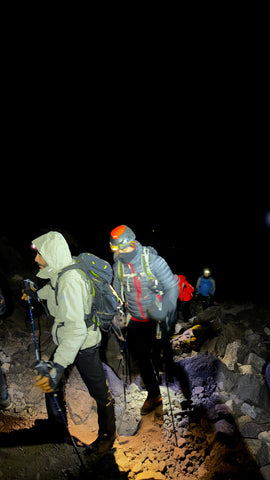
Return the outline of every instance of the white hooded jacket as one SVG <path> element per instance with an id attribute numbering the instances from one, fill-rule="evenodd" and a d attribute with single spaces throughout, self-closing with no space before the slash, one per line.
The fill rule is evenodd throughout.
<path id="1" fill-rule="evenodd" d="M 85 314 L 89 314 L 91 310 L 92 300 L 92 296 L 90 292 L 90 286 L 86 279 L 85 275 L 82 271 L 75 269 L 69 270 L 62 275 L 59 280 L 57 300 L 59 305 L 56 305 L 55 296 L 55 287 L 58 276 L 62 269 L 74 263 L 67 243 L 63 236 L 58 232 L 52 231 L 33 240 L 33 244 L 49 266 L 40 270 L 36 277 L 46 279 L 50 279 L 50 283 L 38 291 L 39 298 L 47 300 L 47 306 L 50 313 L 54 318 L 54 322 L 52 330 L 52 334 L 54 342 L 58 347 L 55 352 L 53 361 L 65 367 L 73 363 L 79 351 L 97 345 L 101 339 L 101 334 L 99 328 L 95 329 L 94 323 L 87 329 L 85 321 Z"/>

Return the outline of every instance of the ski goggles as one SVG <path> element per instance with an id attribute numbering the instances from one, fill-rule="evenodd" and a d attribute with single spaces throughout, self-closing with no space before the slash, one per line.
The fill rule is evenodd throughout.
<path id="1" fill-rule="evenodd" d="M 131 241 L 131 242 L 124 244 L 115 245 L 110 242 L 110 248 L 112 252 L 119 252 L 120 250 L 124 250 L 126 248 L 130 246 L 135 249 L 136 241 Z"/>

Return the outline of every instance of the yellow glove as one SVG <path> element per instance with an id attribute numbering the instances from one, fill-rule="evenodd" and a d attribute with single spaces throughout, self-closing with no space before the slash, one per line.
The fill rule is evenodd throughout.
<path id="1" fill-rule="evenodd" d="M 22 290 L 22 294 L 23 294 L 21 298 L 22 300 L 27 301 L 28 301 L 28 295 L 30 298 L 37 299 L 38 299 L 38 297 L 35 289 L 33 288 L 31 288 L 26 290 L 24 289 Z"/>
<path id="2" fill-rule="evenodd" d="M 22 290 L 23 296 L 22 294 L 21 300 L 28 301 L 28 299 L 27 295 L 24 291 L 24 289 Z"/>
<path id="3" fill-rule="evenodd" d="M 36 371 L 41 373 L 36 377 L 36 382 L 35 386 L 41 388 L 44 393 L 50 393 L 56 390 L 60 381 L 64 371 L 64 367 L 56 363 L 49 361 L 37 361 L 39 362 L 35 365 Z"/>
<path id="4" fill-rule="evenodd" d="M 54 390 L 50 385 L 50 378 L 47 376 L 42 376 L 40 373 L 36 378 L 36 382 L 35 386 L 41 388 L 44 393 L 50 393 L 54 391 Z"/>

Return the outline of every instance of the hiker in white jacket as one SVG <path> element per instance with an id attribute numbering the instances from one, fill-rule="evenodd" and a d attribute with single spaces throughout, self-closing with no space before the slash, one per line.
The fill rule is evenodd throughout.
<path id="1" fill-rule="evenodd" d="M 90 285 L 82 271 L 77 269 L 67 270 L 59 279 L 57 297 L 56 302 L 55 287 L 59 273 L 66 267 L 74 263 L 67 243 L 60 233 L 52 231 L 35 239 L 32 245 L 37 252 L 35 259 L 39 266 L 40 270 L 37 277 L 50 280 L 46 285 L 37 292 L 40 299 L 46 299 L 49 312 L 55 318 L 52 330 L 53 340 L 57 347 L 51 359 L 53 363 L 49 375 L 38 375 L 36 384 L 46 393 L 46 403 L 50 422 L 56 424 L 59 419 L 52 396 L 56 393 L 61 402 L 61 380 L 64 370 L 71 364 L 75 364 L 92 397 L 96 400 L 97 406 L 99 430 L 98 437 L 89 447 L 89 451 L 95 456 L 102 456 L 112 447 L 116 435 L 114 410 L 112 397 L 106 380 L 99 354 L 99 346 L 101 338 L 101 333 L 98 327 L 93 324 L 87 327 L 84 316 L 91 312 L 92 298 Z"/>

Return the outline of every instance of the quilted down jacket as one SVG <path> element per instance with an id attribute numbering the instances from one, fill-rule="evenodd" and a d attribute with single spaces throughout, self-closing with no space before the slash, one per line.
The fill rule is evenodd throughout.
<path id="1" fill-rule="evenodd" d="M 179 290 L 177 283 L 171 270 L 166 262 L 162 257 L 158 256 L 156 251 L 152 247 L 148 247 L 149 251 L 149 269 L 155 280 L 158 280 L 158 286 L 155 286 L 155 281 L 149 279 L 149 275 L 145 271 L 143 264 L 143 246 L 136 240 L 136 251 L 135 255 L 130 262 L 126 263 L 120 260 L 117 254 L 115 255 L 114 272 L 114 278 L 113 287 L 121 298 L 125 301 L 128 312 L 131 316 L 140 321 L 149 321 L 151 318 L 156 319 L 154 314 L 150 315 L 151 309 L 154 313 L 155 307 L 159 301 L 167 307 L 162 309 L 165 318 L 167 313 L 175 311 Z"/>

